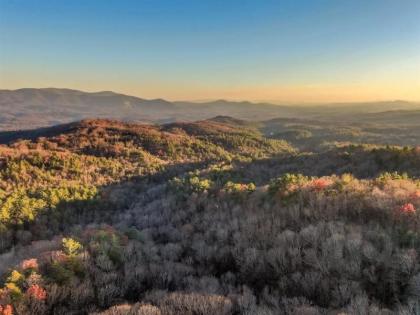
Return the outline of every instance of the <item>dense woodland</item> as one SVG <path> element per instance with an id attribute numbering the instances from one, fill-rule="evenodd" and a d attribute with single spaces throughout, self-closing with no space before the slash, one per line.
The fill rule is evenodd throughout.
<path id="1" fill-rule="evenodd" d="M 139 125 L 107 120 L 89 120 L 31 131 L 0 133 L 0 245 L 0 315 L 23 314 L 138 314 L 142 315 L 279 314 L 420 314 L 420 214 L 420 151 L 416 134 L 399 124 L 392 130 L 382 125 L 336 126 L 301 120 L 280 119 L 262 122 L 247 122 L 225 116 L 191 123 L 173 123 L 162 125 Z"/>

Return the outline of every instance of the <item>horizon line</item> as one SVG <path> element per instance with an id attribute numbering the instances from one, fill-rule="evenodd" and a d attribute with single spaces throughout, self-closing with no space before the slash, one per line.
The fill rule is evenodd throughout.
<path id="1" fill-rule="evenodd" d="M 420 103 L 420 100 L 400 99 L 383 99 L 360 101 L 336 101 L 330 102 L 308 101 L 289 101 L 271 100 L 257 99 L 251 100 L 247 99 L 227 98 L 201 99 L 184 99 L 176 100 L 169 98 L 156 97 L 154 98 L 145 98 L 139 95 L 128 94 L 111 90 L 83 90 L 75 88 L 48 86 L 50 87 L 24 87 L 12 89 L 6 89 L 0 87 L 0 91 L 10 91 L 12 92 L 22 90 L 64 90 L 84 93 L 89 94 L 111 93 L 140 99 L 150 101 L 157 100 L 161 100 L 173 103 L 180 103 L 185 102 L 197 104 L 215 102 L 226 102 L 239 103 L 264 104 L 280 106 L 284 106 L 299 105 L 303 106 L 308 105 L 322 105 L 326 106 L 331 105 L 340 105 L 365 104 L 402 102 L 411 103 Z"/>

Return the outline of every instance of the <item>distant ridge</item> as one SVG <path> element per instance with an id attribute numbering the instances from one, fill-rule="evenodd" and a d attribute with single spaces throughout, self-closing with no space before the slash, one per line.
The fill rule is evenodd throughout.
<path id="1" fill-rule="evenodd" d="M 398 101 L 367 103 L 348 103 L 305 106 L 276 105 L 268 103 L 254 103 L 246 101 L 230 101 L 221 99 L 212 101 L 196 103 L 184 101 L 171 102 L 161 98 L 153 99 L 146 99 L 122 94 L 111 91 L 86 92 L 72 89 L 51 87 L 49 88 L 23 88 L 15 90 L 0 90 L 0 130 L 14 130 L 29 129 L 54 125 L 76 121 L 91 117 L 145 123 L 166 123 L 178 121 L 194 121 L 219 116 L 227 116 L 245 120 L 266 120 L 276 118 L 291 118 L 325 120 L 348 120 L 354 117 L 369 119 L 365 114 L 377 113 L 393 110 L 403 111 L 420 109 L 420 103 L 412 103 L 404 101 Z"/>

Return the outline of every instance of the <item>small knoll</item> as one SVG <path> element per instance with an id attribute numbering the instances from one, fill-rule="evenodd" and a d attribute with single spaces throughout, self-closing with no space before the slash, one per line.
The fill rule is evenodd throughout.
<path id="1" fill-rule="evenodd" d="M 226 116 L 220 115 L 212 118 L 208 119 L 208 121 L 212 121 L 222 123 L 233 125 L 244 126 L 250 126 L 254 124 L 252 122 L 235 118 L 230 116 Z"/>

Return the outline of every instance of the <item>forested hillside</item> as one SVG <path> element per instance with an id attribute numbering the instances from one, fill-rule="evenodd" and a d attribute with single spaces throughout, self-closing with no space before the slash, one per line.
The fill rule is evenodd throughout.
<path id="1" fill-rule="evenodd" d="M 132 124 L 108 120 L 90 120 L 28 131 L 0 133 L 0 253 L 0 314 L 132 314 L 153 315 L 180 314 L 200 315 L 221 314 L 420 314 L 419 210 L 420 206 L 420 150 L 409 141 L 400 147 L 392 141 L 393 134 L 364 129 L 336 129 L 303 121 L 274 120 L 267 122 L 251 122 L 220 116 L 203 121 L 157 125 Z M 360 132 L 367 136 L 353 142 L 351 132 Z M 392 132 L 404 138 L 401 125 Z"/>

